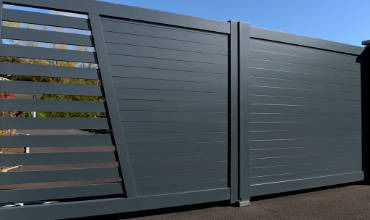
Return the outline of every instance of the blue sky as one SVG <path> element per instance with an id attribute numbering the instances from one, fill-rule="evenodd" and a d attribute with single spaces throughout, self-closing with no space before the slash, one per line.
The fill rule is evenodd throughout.
<path id="1" fill-rule="evenodd" d="M 311 0 L 307 1 L 299 0 L 230 0 L 226 1 L 216 0 L 186 0 L 182 1 L 176 0 L 102 0 L 111 2 L 177 13 L 200 17 L 225 21 L 230 20 L 238 20 L 248 22 L 255 26 L 267 28 L 302 35 L 356 45 L 361 45 L 361 41 L 370 39 L 370 0 Z"/>

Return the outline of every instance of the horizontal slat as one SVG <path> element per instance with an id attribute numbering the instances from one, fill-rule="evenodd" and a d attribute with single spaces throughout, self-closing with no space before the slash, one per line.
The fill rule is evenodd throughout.
<path id="1" fill-rule="evenodd" d="M 316 58 L 320 57 L 323 61 L 327 59 L 330 60 L 336 60 L 341 62 L 341 64 L 352 64 L 357 63 L 357 56 L 350 55 L 330 52 L 331 51 L 320 50 L 313 48 L 303 47 L 296 45 L 284 44 L 276 42 L 261 40 L 255 39 L 251 39 L 250 47 L 253 49 L 282 53 L 293 55 L 303 56 L 309 58 Z"/>
<path id="2" fill-rule="evenodd" d="M 355 62 L 355 56 L 353 63 L 338 63 L 338 59 L 335 59 L 331 57 L 327 58 L 317 57 L 309 57 L 299 56 L 281 53 L 267 51 L 255 50 L 251 50 L 250 55 L 250 59 L 261 59 L 273 61 L 284 62 L 302 65 L 303 66 L 313 66 L 317 67 L 328 68 L 341 71 L 341 70 L 352 71 L 356 71 L 356 72 L 360 71 L 360 64 Z"/>
<path id="3" fill-rule="evenodd" d="M 186 51 L 178 50 L 173 50 L 160 48 L 146 47 L 114 43 L 107 43 L 106 45 L 109 54 L 126 55 L 130 56 L 143 57 L 151 57 L 159 59 L 181 60 L 185 61 L 205 63 L 224 64 L 228 62 L 227 56 L 218 54 L 204 54 L 197 52 Z"/>
<path id="4" fill-rule="evenodd" d="M 250 152 L 250 158 L 253 159 L 261 159 L 275 157 L 289 157 L 297 155 L 312 154 L 316 153 L 320 150 L 317 149 L 313 146 L 305 148 L 306 147 L 286 146 L 286 148 L 263 149 L 251 149 Z M 326 148 L 327 151 L 330 148 Z"/>
<path id="5" fill-rule="evenodd" d="M 30 64 L 14 63 L 10 63 L 0 62 L 0 71 L 4 74 L 10 75 L 33 76 L 45 76 L 49 77 L 72 78 L 79 78 L 86 79 L 99 80 L 99 74 L 97 69 L 89 68 L 76 68 L 72 67 L 54 66 L 44 65 Z"/>
<path id="6" fill-rule="evenodd" d="M 113 142 L 112 138 L 110 134 L 97 134 L 93 135 L 44 135 L 22 136 L 0 136 L 0 142 L 3 147 L 58 147 L 81 146 L 112 146 Z"/>
<path id="7" fill-rule="evenodd" d="M 251 159 L 250 163 L 252 168 L 253 167 L 258 167 L 279 166 L 297 164 L 302 164 L 303 162 L 310 163 L 317 163 L 321 161 L 325 161 L 328 160 L 328 155 L 328 154 L 324 155 L 311 152 L 311 153 L 293 155 L 289 156 L 285 156 L 283 155 L 275 157 L 270 157 L 255 159 Z M 353 152 L 349 153 L 345 151 L 340 152 L 332 151 L 329 155 L 330 155 L 330 159 L 338 158 L 342 158 L 342 160 L 347 161 L 345 160 L 352 161 L 357 161 L 357 166 L 361 166 L 361 152 Z M 321 146 L 324 148 L 327 146 Z"/>
<path id="8" fill-rule="evenodd" d="M 110 127 L 106 118 L 0 118 L 0 128 L 3 129 L 109 129 Z"/>
<path id="9" fill-rule="evenodd" d="M 218 82 L 227 81 L 227 73 L 222 74 L 206 73 L 201 73 L 186 71 L 169 70 L 163 69 L 157 69 L 141 67 L 135 67 L 115 66 L 111 66 L 112 77 L 131 78 L 137 78 L 160 79 L 169 81 L 173 80 L 174 81 L 178 81 L 201 82 L 214 82 L 214 81 Z"/>
<path id="10" fill-rule="evenodd" d="M 63 2 L 59 1 L 39 0 L 26 0 L 28 1 L 20 0 L 7 0 L 7 3 L 26 6 L 40 8 L 45 8 L 58 10 L 75 12 L 80 13 L 87 13 L 89 9 L 90 5 L 88 4 L 89 0 L 81 0 L 77 2 L 74 0 L 63 0 Z"/>
<path id="11" fill-rule="evenodd" d="M 311 92 L 320 93 L 326 92 L 335 93 L 342 93 L 355 94 L 359 95 L 361 91 L 361 90 L 358 85 L 354 86 L 348 86 L 332 84 L 322 83 L 310 83 L 302 81 L 292 80 L 277 79 L 273 78 L 261 77 L 255 77 L 253 76 L 248 79 L 250 79 L 250 83 L 254 85 L 274 87 L 285 88 L 293 88 L 300 89 L 311 90 Z"/>
<path id="12" fill-rule="evenodd" d="M 72 180 L 76 181 L 81 180 L 88 180 L 101 179 L 114 178 L 119 177 L 119 172 L 118 168 L 92 168 L 88 169 L 75 169 L 67 170 L 45 171 L 39 171 L 17 172 L 11 172 L 1 173 L 0 180 L 1 184 L 10 184 L 31 183 L 52 182 Z"/>
<path id="13" fill-rule="evenodd" d="M 105 105 L 103 102 L 77 101 L 65 101 L 43 100 L 10 100 L 12 99 L 4 100 L 0 100 L 0 109 L 4 111 L 27 111 L 50 112 L 105 112 Z"/>
<path id="14" fill-rule="evenodd" d="M 2 44 L 0 47 L 0 56 L 7 56 L 37 59 L 55 60 L 62 61 L 84 62 L 89 63 L 97 63 L 96 57 L 94 52 L 80 51 L 61 49 L 47 48 L 27 46 L 9 45 Z"/>
<path id="15" fill-rule="evenodd" d="M 291 96 L 280 96 L 272 95 L 274 96 L 262 95 L 258 95 L 250 94 L 249 99 L 250 101 L 250 105 L 272 105 L 303 106 L 307 108 L 313 109 L 318 107 L 324 109 L 329 110 L 326 108 L 334 108 L 335 111 L 339 108 L 347 108 L 351 110 L 354 110 L 361 107 L 361 101 L 355 101 L 343 99 L 336 99 L 314 98 L 299 97 Z M 353 89 L 357 91 L 357 88 Z M 288 113 L 287 111 L 283 113 Z"/>
<path id="16" fill-rule="evenodd" d="M 301 173 L 308 172 L 314 170 L 326 169 L 331 168 L 355 168 L 359 163 L 357 161 L 349 160 L 349 157 L 343 157 L 341 158 L 333 158 L 329 161 L 325 161 L 305 162 L 295 164 L 264 167 L 256 167 L 251 169 L 251 177 L 258 177 L 275 175 L 291 173 Z"/>
<path id="17" fill-rule="evenodd" d="M 132 162 L 133 166 L 137 167 L 138 166 L 151 167 L 166 166 L 170 167 L 177 164 L 187 164 L 203 162 L 206 163 L 213 163 L 223 161 L 227 161 L 228 155 L 228 151 L 224 149 L 221 151 L 201 152 L 179 153 L 165 153 L 157 152 L 149 154 L 144 154 L 140 153 L 136 154 L 131 154 Z"/>
<path id="18" fill-rule="evenodd" d="M 129 146 L 130 152 L 137 155 L 141 154 L 162 153 L 183 153 L 202 152 L 225 151 L 227 151 L 228 146 L 227 141 L 222 142 L 210 141 L 208 142 L 181 143 L 160 144 L 152 143 L 131 143 Z"/>
<path id="19" fill-rule="evenodd" d="M 102 21 L 104 30 L 112 32 L 126 33 L 144 36 L 150 36 L 154 38 L 175 39 L 175 40 L 201 43 L 219 45 L 224 45 L 228 44 L 227 37 L 226 35 L 217 34 L 208 32 L 204 32 L 193 30 L 180 28 L 161 25 L 151 24 L 146 23 L 142 22 L 136 22 L 120 19 L 115 19 L 103 18 Z"/>
<path id="20" fill-rule="evenodd" d="M 50 14 L 43 13 L 33 12 L 18 10 L 7 9 L 3 9 L 3 20 L 7 21 L 27 23 L 34 24 L 52 26 L 60 27 L 71 28 L 86 30 L 90 30 L 88 19 L 65 16 Z"/>
<path id="21" fill-rule="evenodd" d="M 253 122 L 305 122 L 324 123 L 327 121 L 333 121 L 335 120 L 343 123 L 349 121 L 357 122 L 361 125 L 361 121 L 360 108 L 358 114 L 351 114 L 335 115 L 326 114 L 328 115 L 312 114 L 292 114 L 276 113 L 278 114 L 272 113 L 273 114 L 267 113 L 253 113 L 248 115 L 250 121 Z"/>
<path id="22" fill-rule="evenodd" d="M 227 93 L 227 89 L 228 89 L 226 81 L 214 82 L 216 81 L 210 82 L 196 82 L 174 81 L 159 80 L 149 79 L 143 79 L 121 78 L 114 78 L 113 83 L 115 88 L 120 88 L 149 89 L 179 91 L 185 91 L 208 92 L 220 92 Z"/>
<path id="23" fill-rule="evenodd" d="M 298 67 L 296 72 L 290 71 L 280 70 L 277 68 L 273 68 L 272 65 L 268 68 L 254 67 L 249 68 L 248 70 L 252 76 L 259 77 L 266 77 L 285 80 L 294 80 L 304 82 L 318 83 L 325 84 L 323 83 L 332 84 L 346 86 L 355 86 L 360 84 L 360 78 L 356 77 L 352 77 L 349 75 L 344 76 L 340 76 L 336 74 L 325 71 L 318 71 L 314 73 L 312 71 L 311 73 L 299 72 Z"/>
<path id="24" fill-rule="evenodd" d="M 253 146 L 263 147 L 263 140 L 286 140 L 295 141 L 301 141 L 302 143 L 309 142 L 318 141 L 316 142 L 325 141 L 332 141 L 332 138 L 337 142 L 333 145 L 340 145 L 340 143 L 359 143 L 361 134 L 360 129 L 356 130 L 343 129 L 323 130 L 310 130 L 302 128 L 303 129 L 299 129 L 291 128 L 293 129 L 280 130 L 250 131 L 249 135 L 252 147 Z M 337 136 L 342 136 L 341 140 L 334 139 Z M 266 142 L 266 149 L 273 144 L 267 143 Z M 301 146 L 297 143 L 295 143 L 291 146 Z M 284 143 L 278 144 L 280 147 Z"/>
<path id="25" fill-rule="evenodd" d="M 132 45 L 142 47 L 158 48 L 163 49 L 193 52 L 197 52 L 205 55 L 210 54 L 216 54 L 228 56 L 227 48 L 227 44 L 223 47 L 215 45 L 208 45 L 191 42 L 187 42 L 170 39 L 155 38 L 148 36 L 141 36 L 130 34 L 117 33 L 109 32 L 105 31 L 104 34 L 106 43 L 114 43 L 119 44 Z"/>
<path id="26" fill-rule="evenodd" d="M 178 102 L 180 100 L 183 102 L 194 102 L 219 103 L 223 103 L 227 102 L 227 98 L 228 94 L 226 93 L 204 93 L 200 92 L 178 91 L 168 91 L 154 90 L 132 89 L 124 89 L 116 88 L 118 99 L 125 100 L 125 99 L 136 100 L 155 100 L 174 101 Z"/>
<path id="27" fill-rule="evenodd" d="M 224 188 L 228 187 L 228 181 L 221 181 L 219 182 L 212 182 L 198 183 L 174 184 L 170 185 L 166 184 L 154 186 L 152 186 L 148 184 L 142 185 L 138 185 L 137 188 L 140 193 L 144 195 L 155 195 L 173 193 L 185 192 L 189 192 L 201 190 L 218 189 Z"/>
<path id="28" fill-rule="evenodd" d="M 227 73 L 228 69 L 228 64 L 215 64 L 203 63 L 187 61 L 176 60 L 164 59 L 160 59 L 144 57 L 136 57 L 121 55 L 108 55 L 111 65 L 135 67 L 145 67 L 157 69 L 156 68 L 171 70 L 176 70 L 189 71 L 203 73 L 203 72 L 210 73 L 223 74 Z"/>
<path id="29" fill-rule="evenodd" d="M 214 142 L 221 141 L 227 141 L 227 137 L 228 135 L 226 131 L 224 132 L 199 132 L 189 133 L 191 132 L 183 133 L 136 133 L 126 134 L 128 144 L 129 143 L 158 143 L 179 142 L 195 142 L 216 141 Z M 145 138 L 142 137 L 145 136 Z"/>
<path id="30" fill-rule="evenodd" d="M 67 33 L 52 31 L 21 28 L 17 28 L 2 26 L 2 38 L 18 40 L 30 41 L 43 42 L 61 44 L 73 45 L 82 46 L 86 46 L 90 47 L 94 46 L 93 41 L 91 36 L 71 33 Z"/>
<path id="31" fill-rule="evenodd" d="M 0 166 L 12 166 L 23 165 L 21 166 L 30 165 L 41 165 L 64 164 L 72 164 L 89 163 L 112 162 L 116 161 L 115 154 L 112 150 L 111 152 L 82 152 L 60 153 L 42 153 L 20 154 L 0 154 Z"/>
<path id="32" fill-rule="evenodd" d="M 254 149 L 250 150 L 250 159 L 260 159 L 282 157 L 292 157 L 297 155 L 320 155 L 324 154 L 326 155 L 333 154 L 333 155 L 337 154 L 348 153 L 348 158 L 351 154 L 354 158 L 356 155 L 360 155 L 360 152 L 353 149 L 349 145 L 345 146 L 346 145 L 334 146 L 332 145 L 326 146 L 322 144 L 319 144 L 315 146 L 302 147 L 296 146 L 286 146 L 286 148 L 262 149 Z M 324 159 L 319 156 L 317 156 L 321 159 Z M 360 147 L 360 144 L 356 145 Z"/>
<path id="33" fill-rule="evenodd" d="M 46 200 L 71 199 L 69 198 L 89 197 L 98 196 L 123 194 L 122 184 L 118 183 L 107 183 L 105 184 L 97 184 L 78 186 L 59 187 L 51 188 L 30 189 L 4 190 L 0 191 L 0 203 L 19 202 L 31 201 Z"/>
<path id="34" fill-rule="evenodd" d="M 119 107 L 121 111 L 157 111 L 172 112 L 170 111 L 179 112 L 228 112 L 228 107 L 227 103 L 219 103 L 210 105 L 205 103 L 191 103 L 175 102 L 157 101 L 135 100 L 120 100 L 119 103 Z"/>
<path id="35" fill-rule="evenodd" d="M 205 122 L 210 121 L 212 122 L 223 123 L 227 121 L 227 113 L 197 112 L 199 113 L 185 112 L 122 112 L 122 121 L 128 122 L 131 121 L 143 121 L 150 122 L 148 121 L 159 122 Z"/>
<path id="36" fill-rule="evenodd" d="M 320 173 L 315 176 L 308 177 L 304 178 L 300 178 L 290 179 L 288 181 L 278 182 L 280 181 L 272 182 L 269 184 L 257 184 L 251 186 L 251 192 L 252 196 L 262 195 L 275 193 L 279 193 L 288 191 L 304 189 L 324 186 L 341 184 L 346 183 L 361 181 L 364 179 L 364 175 L 362 171 L 344 172 L 346 171 L 334 171 L 332 172 Z"/>
<path id="37" fill-rule="evenodd" d="M 66 95 L 89 96 L 102 96 L 101 86 L 90 85 L 76 84 L 49 83 L 39 82 L 15 81 L 0 81 L 0 92 L 16 93 L 25 94 L 61 94 Z"/>
<path id="38" fill-rule="evenodd" d="M 291 44 L 295 44 L 308 47 L 314 47 L 319 49 L 330 50 L 335 51 L 341 53 L 346 53 L 356 55 L 360 55 L 364 49 L 362 47 L 358 47 L 350 45 L 318 39 L 302 36 L 276 31 L 261 28 L 253 27 L 252 26 L 250 35 L 252 38 L 256 38 L 287 43 Z"/>
<path id="39" fill-rule="evenodd" d="M 204 162 L 200 161 L 202 162 L 191 163 L 181 164 L 174 164 L 171 166 L 138 166 L 134 167 L 135 172 L 135 176 L 140 177 L 146 176 L 161 175 L 166 175 L 164 174 L 170 175 L 174 173 L 190 173 L 194 171 L 205 172 L 209 171 L 226 170 L 228 169 L 228 161 Z"/>
<path id="40" fill-rule="evenodd" d="M 306 66 L 284 62 L 279 62 L 266 60 L 256 59 L 249 59 L 249 64 L 251 68 L 266 69 L 276 71 L 286 71 L 296 73 L 308 74 L 312 74 L 312 76 L 316 76 L 322 78 L 325 76 L 328 77 L 340 77 L 345 79 L 354 80 L 359 80 L 361 75 L 360 72 L 350 71 L 345 70 L 341 69 L 342 70 L 336 70 L 328 68 L 317 67 L 313 66 Z"/>
<path id="41" fill-rule="evenodd" d="M 359 101 L 361 99 L 360 94 L 342 92 L 338 91 L 324 90 L 326 91 L 318 91 L 306 89 L 302 89 L 291 87 L 292 88 L 282 87 L 277 87 L 265 85 L 252 85 L 250 88 L 250 92 L 256 95 L 280 96 L 291 96 L 309 98 L 315 98 L 338 99 L 350 99 L 355 101 Z"/>
<path id="42" fill-rule="evenodd" d="M 344 129 L 355 130 L 353 129 L 359 130 L 361 129 L 361 125 L 358 121 L 354 121 L 350 119 L 346 120 L 336 121 L 309 122 L 309 121 L 295 121 L 273 122 L 255 122 L 249 123 L 249 125 L 250 129 L 255 131 L 268 130 L 276 130 L 297 129 L 302 129 L 302 127 L 306 127 L 304 128 L 310 130 L 320 129 L 324 131 L 332 129 Z"/>
<path id="43" fill-rule="evenodd" d="M 127 132 L 140 132 L 138 133 L 147 132 L 153 132 L 151 133 L 160 132 L 220 132 L 227 131 L 228 125 L 227 123 L 204 122 L 186 122 L 182 123 L 176 122 L 124 122 L 123 125 Z"/>
<path id="44" fill-rule="evenodd" d="M 227 170 L 222 170 L 220 171 L 212 171 L 200 172 L 196 171 L 189 173 L 173 173 L 170 175 L 165 174 L 163 175 L 156 175 L 145 177 L 138 177 L 137 176 L 136 181 L 138 185 L 148 185 L 150 182 L 150 186 L 154 187 L 156 186 L 165 185 L 184 184 L 201 183 L 208 182 L 206 183 L 215 182 L 226 181 L 228 177 L 228 173 Z"/>
<path id="45" fill-rule="evenodd" d="M 260 67 L 249 68 L 250 74 L 255 77 L 262 77 L 284 81 L 288 81 L 305 84 L 317 84 L 319 85 L 326 84 L 329 86 L 343 86 L 345 87 L 358 86 L 360 82 L 359 75 L 360 77 L 360 71 L 356 72 L 352 74 L 344 74 L 338 75 L 342 71 L 337 71 L 335 74 L 330 72 L 333 70 L 326 69 L 308 70 L 311 72 L 302 72 L 307 67 L 302 65 L 301 72 L 293 72 L 299 69 L 299 65 L 292 65 L 295 67 L 286 71 L 284 69 L 280 69 L 279 66 L 284 67 L 292 64 L 273 63 L 269 63 L 269 61 L 265 61 Z M 293 78 L 292 74 L 296 74 L 294 79 L 284 78 L 287 77 Z M 265 63 L 267 66 L 265 69 Z M 338 78 L 340 80 L 335 80 Z M 288 75 L 290 72 L 290 76 Z"/>
<path id="46" fill-rule="evenodd" d="M 303 105 L 295 104 L 273 103 L 254 103 L 249 106 L 252 112 L 260 112 L 279 113 L 283 112 L 288 114 L 291 113 L 296 113 L 318 115 L 332 114 L 333 115 L 360 115 L 361 111 L 360 107 L 356 106 L 356 104 L 352 104 L 347 106 L 343 106 L 336 102 L 324 104 L 325 105 L 320 106 L 321 101 L 314 102 L 314 100 L 311 104 Z M 357 102 L 352 102 L 355 103 Z"/>

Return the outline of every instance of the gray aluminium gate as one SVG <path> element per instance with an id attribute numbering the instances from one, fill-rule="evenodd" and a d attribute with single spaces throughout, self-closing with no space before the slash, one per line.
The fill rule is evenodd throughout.
<path id="1" fill-rule="evenodd" d="M 11 99 L 0 99 L 0 113 L 9 116 L 0 118 L 0 129 L 18 129 L 13 136 L 0 136 L 0 204 L 40 200 L 59 202 L 50 204 L 36 204 L 19 207 L 0 207 L 0 219 L 61 219 L 137 211 L 218 201 L 229 201 L 233 203 L 255 196 L 362 180 L 361 103 L 360 67 L 356 60 L 363 48 L 256 28 L 244 23 L 215 21 L 90 0 L 0 0 L 0 39 L 0 97 L 6 96 Z M 36 110 L 38 117 L 28 117 Z M 30 136 L 16 134 L 22 131 Z"/>
<path id="2" fill-rule="evenodd" d="M 9 188 L 0 192 L 0 203 L 42 200 L 55 200 L 60 202 L 47 205 L 31 205 L 13 208 L 0 208 L 0 219 L 56 219 L 134 211 L 208 202 L 230 200 L 231 184 L 236 185 L 235 179 L 231 183 L 229 176 L 229 47 L 230 23 L 207 20 L 88 0 L 76 1 L 11 0 L 3 2 L 2 16 L 3 22 L 1 36 L 5 43 L 0 46 L 0 55 L 4 58 L 0 65 L 1 74 L 13 77 L 11 81 L 0 81 L 0 93 L 9 92 L 21 98 L 23 94 L 38 95 L 36 101 L 27 99 L 9 99 L 1 101 L 1 111 L 36 111 L 40 113 L 102 113 L 103 117 L 87 117 L 79 115 L 71 118 L 58 117 L 40 118 L 1 118 L 1 129 L 46 129 L 50 132 L 62 129 L 90 129 L 81 135 L 60 135 L 0 136 L 1 147 L 12 148 L 30 148 L 30 154 L 0 154 L 0 166 L 21 165 L 23 170 L 0 173 L 0 186 Z M 85 79 L 93 85 L 63 83 L 31 82 L 28 78 L 13 78 L 16 76 L 36 77 L 79 79 Z M 94 97 L 93 101 L 46 100 L 42 94 Z M 109 134 L 94 134 L 91 129 L 104 129 Z M 89 51 L 81 51 L 81 47 L 73 48 L 69 45 L 89 47 Z M 236 84 L 237 69 L 233 69 L 233 83 Z M 21 40 L 21 45 L 8 44 L 12 40 Z M 237 136 L 233 135 L 234 150 L 237 145 Z M 42 153 L 34 153 L 44 147 L 49 150 Z M 33 7 L 32 10 L 17 7 L 17 5 Z M 63 44 L 50 46 L 45 48 L 45 43 Z M 235 201 L 238 192 L 234 190 L 233 195 Z M 78 13 L 72 16 L 64 12 Z"/>
<path id="3" fill-rule="evenodd" d="M 361 77 L 360 64 L 356 62 L 357 56 L 361 54 L 362 48 L 253 27 L 241 22 L 240 30 L 241 129 L 240 133 L 241 143 L 240 147 L 241 155 L 241 196 L 243 200 L 248 200 L 252 196 L 276 193 L 363 180 L 362 162 L 361 128 Z"/>

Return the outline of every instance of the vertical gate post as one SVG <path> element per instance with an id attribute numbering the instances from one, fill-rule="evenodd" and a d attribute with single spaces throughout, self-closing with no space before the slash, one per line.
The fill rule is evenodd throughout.
<path id="1" fill-rule="evenodd" d="M 124 185 L 126 192 L 127 197 L 130 198 L 137 197 L 137 193 L 135 181 L 132 169 L 131 163 L 128 152 L 128 147 L 125 135 L 124 130 L 121 124 L 121 118 L 119 114 L 119 110 L 116 96 L 113 90 L 113 84 L 110 69 L 109 62 L 107 58 L 107 51 L 105 46 L 105 42 L 103 34 L 103 28 L 100 17 L 94 6 L 94 3 L 91 3 L 89 15 L 90 22 L 92 35 L 95 45 L 103 89 L 104 94 L 106 99 L 107 111 L 109 114 L 110 122 L 114 139 L 115 141 L 118 158 Z"/>
<path id="2" fill-rule="evenodd" d="M 370 85 L 370 41 L 365 41 L 361 43 L 366 46 L 364 50 L 359 59 L 361 66 L 361 87 L 362 93 L 361 91 L 362 121 L 362 150 L 363 168 L 365 176 L 365 181 L 370 184 L 370 157 L 369 159 L 370 154 L 369 143 L 370 143 L 369 130 L 370 125 L 369 124 L 370 120 L 369 116 L 370 104 L 367 99 L 370 97 L 369 85 Z"/>
<path id="3" fill-rule="evenodd" d="M 249 160 L 249 146 L 248 139 L 249 141 L 248 122 L 249 110 L 248 106 L 249 100 L 248 102 L 249 91 L 248 87 L 249 81 L 248 64 L 247 60 L 248 60 L 250 37 L 250 24 L 241 22 L 239 22 L 239 73 L 240 93 L 239 102 L 240 120 L 240 136 L 239 159 L 239 184 L 240 190 L 239 192 L 240 206 L 248 205 L 250 200 L 249 177 L 250 167 Z"/>
<path id="4" fill-rule="evenodd" d="M 239 169 L 238 155 L 239 145 L 239 82 L 238 59 L 238 26 L 237 22 L 233 21 L 229 21 L 230 25 L 230 32 L 229 55 L 230 59 L 229 64 L 229 69 L 230 73 L 229 80 L 230 80 L 229 85 L 230 90 L 229 92 L 230 124 L 229 123 L 230 129 L 230 187 L 230 199 L 232 204 L 238 202 L 239 182 L 239 173 L 238 175 Z"/>
<path id="5" fill-rule="evenodd" d="M 0 0 L 0 44 L 2 44 L 2 39 L 1 41 L 2 36 L 1 38 L 2 34 L 1 35 L 2 32 L 2 19 L 3 21 L 2 17 L 3 5 L 3 0 Z"/>

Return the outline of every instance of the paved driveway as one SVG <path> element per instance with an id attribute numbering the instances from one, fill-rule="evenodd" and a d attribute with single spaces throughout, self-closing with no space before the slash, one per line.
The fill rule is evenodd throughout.
<path id="1" fill-rule="evenodd" d="M 357 219 L 370 220 L 370 186 L 362 185 L 347 186 L 297 194 L 292 195 L 288 195 L 270 198 L 265 198 L 253 201 L 250 206 L 240 208 L 227 206 L 226 204 L 215 204 L 199 207 L 170 209 L 125 215 L 111 216 L 101 217 L 92 219 L 116 220 L 120 219 L 139 220 L 208 220 L 236 220 L 240 219 L 253 220 L 264 220 L 295 219 L 299 220 L 318 219 L 332 219 L 355 220 Z"/>

